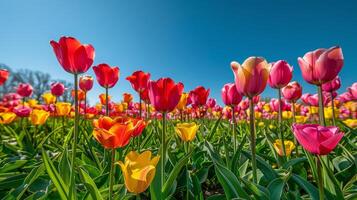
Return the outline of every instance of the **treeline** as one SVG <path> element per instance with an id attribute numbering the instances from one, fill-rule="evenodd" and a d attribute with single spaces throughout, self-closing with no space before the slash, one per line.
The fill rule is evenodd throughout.
<path id="1" fill-rule="evenodd" d="M 12 92 L 16 92 L 16 87 L 21 83 L 28 83 L 32 85 L 34 89 L 33 93 L 31 98 L 36 99 L 40 101 L 43 93 L 47 91 L 50 91 L 50 87 L 51 83 L 56 82 L 60 82 L 64 84 L 67 89 L 64 94 L 60 97 L 59 101 L 71 101 L 71 89 L 73 88 L 73 84 L 63 80 L 56 79 L 52 79 L 50 75 L 46 73 L 39 71 L 35 71 L 28 69 L 12 70 L 9 66 L 0 63 L 0 69 L 7 69 L 10 73 L 9 79 L 0 87 L 0 97 L 7 93 Z"/>

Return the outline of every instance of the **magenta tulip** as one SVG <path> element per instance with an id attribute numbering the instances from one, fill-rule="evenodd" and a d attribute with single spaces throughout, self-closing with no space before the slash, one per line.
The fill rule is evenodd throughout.
<path id="1" fill-rule="evenodd" d="M 283 88 L 282 89 L 282 94 L 285 99 L 291 102 L 296 102 L 302 95 L 302 88 L 300 84 L 298 82 L 294 81 L 295 82 L 291 82 Z"/>
<path id="2" fill-rule="evenodd" d="M 242 100 L 242 96 L 239 94 L 235 84 L 233 83 L 226 83 L 221 90 L 221 94 L 222 98 L 224 104 L 230 106 L 234 106 L 238 105 L 241 101 Z"/>
<path id="3" fill-rule="evenodd" d="M 273 99 L 275 98 L 271 99 L 269 105 L 272 111 L 277 112 L 278 112 L 279 108 L 279 100 L 277 99 Z M 282 110 L 285 106 L 286 108 L 286 104 L 284 100 L 281 100 L 281 104 Z"/>
<path id="4" fill-rule="evenodd" d="M 65 90 L 65 88 L 63 84 L 59 82 L 55 82 L 57 83 L 52 83 L 51 86 L 51 91 L 52 95 L 59 97 L 59 96 L 63 95 L 63 94 Z"/>
<path id="5" fill-rule="evenodd" d="M 349 86 L 348 90 L 349 95 L 350 93 L 351 99 L 356 100 L 357 100 L 357 82 L 355 83 L 350 87 Z"/>
<path id="6" fill-rule="evenodd" d="M 332 126 L 325 127 L 315 124 L 293 124 L 292 128 L 295 136 L 299 143 L 308 151 L 313 154 L 321 155 L 325 155 L 329 154 L 333 150 L 334 150 L 337 145 L 342 138 L 344 134 L 340 131 L 338 127 Z"/>
<path id="7" fill-rule="evenodd" d="M 31 96 L 32 92 L 33 92 L 33 88 L 30 84 L 24 83 L 20 83 L 17 88 L 17 93 L 23 97 L 27 97 Z"/>
<path id="8" fill-rule="evenodd" d="M 287 62 L 283 60 L 280 60 L 274 63 L 271 63 L 270 71 L 269 74 L 268 83 L 270 86 L 271 87 L 277 89 L 282 88 L 288 84 L 292 78 L 293 67 L 290 66 Z"/>
<path id="9" fill-rule="evenodd" d="M 329 49 L 318 49 L 314 51 L 306 53 L 303 58 L 299 57 L 298 62 L 301 69 L 303 78 L 310 84 L 319 85 L 330 81 L 334 79 L 338 74 L 342 68 L 344 61 L 342 50 L 340 47 L 336 46 Z"/>
<path id="10" fill-rule="evenodd" d="M 332 92 L 338 90 L 341 86 L 341 81 L 339 77 L 337 75 L 332 81 L 322 84 L 322 90 L 326 92 Z"/>

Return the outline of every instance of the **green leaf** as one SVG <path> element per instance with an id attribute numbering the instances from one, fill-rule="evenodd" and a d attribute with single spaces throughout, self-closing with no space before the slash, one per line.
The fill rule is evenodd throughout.
<path id="1" fill-rule="evenodd" d="M 285 163 L 284 164 L 282 167 L 285 169 L 289 169 L 288 168 L 303 162 L 307 161 L 307 158 L 305 157 L 299 157 L 301 158 L 296 158 L 292 159 Z"/>
<path id="2" fill-rule="evenodd" d="M 219 162 L 218 162 L 217 158 L 219 158 L 219 155 L 215 152 L 213 150 L 208 142 L 206 142 L 205 146 L 214 164 L 217 177 L 223 188 L 227 199 L 239 198 L 241 197 L 246 199 L 250 199 L 250 196 L 244 191 L 239 182 L 238 179 L 233 172 L 232 172 Z"/>
<path id="3" fill-rule="evenodd" d="M 209 135 L 207 136 L 207 140 L 210 141 L 216 132 L 222 118 L 221 116 L 216 122 L 215 124 L 210 131 Z"/>
<path id="4" fill-rule="evenodd" d="M 318 190 L 315 186 L 308 182 L 304 179 L 299 176 L 300 175 L 292 174 L 292 179 L 302 188 L 308 193 L 312 200 L 319 200 L 319 194 Z"/>
<path id="5" fill-rule="evenodd" d="M 7 162 L 4 166 L 0 168 L 0 173 L 3 173 L 15 170 L 22 167 L 23 166 L 27 163 L 27 160 L 14 160 L 16 161 L 11 161 Z"/>
<path id="6" fill-rule="evenodd" d="M 269 181 L 273 180 L 278 177 L 278 176 L 277 172 L 273 169 L 272 168 L 265 160 L 260 157 L 261 156 L 256 155 L 257 164 L 257 168 L 261 170 L 262 172 L 266 177 Z M 243 154 L 250 159 L 251 159 L 252 156 L 250 152 L 244 151 L 242 151 Z"/>
<path id="7" fill-rule="evenodd" d="M 165 196 L 169 194 L 168 193 L 177 177 L 179 174 L 182 168 L 186 165 L 188 161 L 191 156 L 192 153 L 188 153 L 188 154 L 179 160 L 174 167 L 171 172 L 168 178 L 164 184 L 162 191 L 163 192 Z"/>
<path id="8" fill-rule="evenodd" d="M 57 189 L 58 192 L 61 198 L 61 199 L 65 200 L 68 199 L 67 195 L 69 191 L 68 187 L 67 186 L 57 171 L 52 162 L 49 158 L 47 154 L 43 148 L 42 150 L 42 155 L 44 164 L 47 172 L 52 181 Z"/>
<path id="9" fill-rule="evenodd" d="M 100 192 L 97 187 L 95 183 L 91 177 L 82 169 L 80 167 L 80 170 L 79 170 L 82 181 L 86 187 L 87 189 L 90 193 L 93 199 L 100 200 L 102 200 L 103 199 Z"/>
<path id="10" fill-rule="evenodd" d="M 273 200 L 280 200 L 281 198 L 282 193 L 284 188 L 285 182 L 285 180 L 281 178 L 277 178 L 275 179 L 269 183 L 268 187 L 267 187 L 270 192 L 270 199 Z"/>
<path id="11" fill-rule="evenodd" d="M 319 158 L 323 166 L 323 171 L 326 172 L 329 178 L 332 182 L 334 184 L 332 184 L 335 190 L 336 191 L 328 191 L 331 193 L 335 195 L 337 199 L 343 199 L 343 193 L 341 189 L 340 184 L 337 180 L 335 176 L 331 170 L 326 164 L 324 160 L 325 159 Z"/>

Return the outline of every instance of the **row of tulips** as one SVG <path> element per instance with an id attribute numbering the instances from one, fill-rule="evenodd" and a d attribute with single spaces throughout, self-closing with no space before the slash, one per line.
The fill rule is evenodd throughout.
<path id="1" fill-rule="evenodd" d="M 87 137 L 80 125 L 91 126 L 92 136 L 103 148 L 102 157 L 107 163 L 103 170 L 108 170 L 108 199 L 115 198 L 115 186 L 118 182 L 116 164 L 120 167 L 127 190 L 140 198 L 139 194 L 144 192 L 149 188 L 159 188 L 159 194 L 154 194 L 156 189 L 151 189 L 151 198 L 168 199 L 168 187 L 172 187 L 173 182 L 182 168 L 186 168 L 189 177 L 195 176 L 193 170 L 188 170 L 195 165 L 191 156 L 196 150 L 196 146 L 205 146 L 217 173 L 228 173 L 231 178 L 225 178 L 219 175 L 218 180 L 223 187 L 226 198 L 236 197 L 247 198 L 246 193 L 228 186 L 233 183 L 236 172 L 229 159 L 241 154 L 243 145 L 242 135 L 249 135 L 250 153 L 250 167 L 252 171 L 249 177 L 250 188 L 260 183 L 259 155 L 257 155 L 257 139 L 261 138 L 261 130 L 274 132 L 275 139 L 271 142 L 274 153 L 278 153 L 277 164 L 282 167 L 288 163 L 294 153 L 297 160 L 304 153 L 308 158 L 319 189 L 319 199 L 325 199 L 326 181 L 332 181 L 323 177 L 330 171 L 328 155 L 335 149 L 345 134 L 337 125 L 338 120 L 352 131 L 357 125 L 357 82 L 348 88 L 346 92 L 337 96 L 337 90 L 342 86 L 338 74 L 342 68 L 344 60 L 341 47 L 333 47 L 329 49 L 320 49 L 307 53 L 298 60 L 304 81 L 317 86 L 317 94 L 303 94 L 303 87 L 296 81 L 291 82 L 293 75 L 293 67 L 284 60 L 268 63 L 263 57 L 249 57 L 241 64 L 235 61 L 230 64 L 235 78 L 234 83 L 226 83 L 221 90 L 222 100 L 226 107 L 219 106 L 215 99 L 209 98 L 210 90 L 200 86 L 189 92 L 184 92 L 184 85 L 169 78 L 161 78 L 155 81 L 150 79 L 150 74 L 139 70 L 126 78 L 139 97 L 139 102 L 133 102 L 133 95 L 124 92 L 122 101 L 118 103 L 113 102 L 108 90 L 115 86 L 119 78 L 120 68 L 103 63 L 92 67 L 98 83 L 105 90 L 99 96 L 100 103 L 93 106 L 88 105 L 86 96 L 93 86 L 93 78 L 88 75 L 78 76 L 87 72 L 94 63 L 95 51 L 93 45 L 81 44 L 77 39 L 70 37 L 62 37 L 58 42 L 54 41 L 50 42 L 58 61 L 63 68 L 74 76 L 74 87 L 72 91 L 73 103 L 57 101 L 66 89 L 61 83 L 52 83 L 49 92 L 42 94 L 42 104 L 36 100 L 30 99 L 33 89 L 31 85 L 22 82 L 16 89 L 16 93 L 5 94 L 0 103 L 0 124 L 6 127 L 14 123 L 27 123 L 27 119 L 35 128 L 33 140 L 39 135 L 37 126 L 44 126 L 52 121 L 52 132 L 61 119 L 64 137 L 66 126 L 73 122 L 72 146 L 70 162 L 69 185 L 62 190 L 56 185 L 62 199 L 76 199 L 79 188 L 77 176 L 86 177 L 77 164 L 78 150 L 81 139 Z M 222 167 L 220 159 L 216 157 L 210 143 L 215 132 L 222 118 L 228 122 L 230 139 L 222 135 L 218 140 L 223 141 L 227 167 Z M 175 167 L 171 167 L 172 158 L 168 157 L 172 154 L 171 123 L 175 124 L 174 131 L 180 140 L 175 145 L 182 144 L 185 154 Z M 159 143 L 155 142 L 158 155 L 153 157 L 151 149 L 142 149 L 143 143 L 148 141 L 148 129 L 155 130 Z M 277 98 L 264 101 L 259 96 L 265 89 L 267 84 L 272 88 L 277 90 Z M 91 194 L 93 198 L 99 198 L 97 187 L 93 180 L 87 177 L 87 182 L 96 194 Z M 0 70 L 0 85 L 4 83 L 9 76 L 8 70 Z M 190 199 L 192 187 L 186 182 L 186 199 Z M 286 127 L 291 121 L 293 137 L 287 135 Z M 121 153 L 130 149 L 123 161 L 118 161 Z M 206 134 L 208 124 L 215 122 L 210 134 Z M 232 153 L 228 152 L 227 142 L 232 148 Z M 270 140 L 273 138 L 265 133 L 264 138 Z M 48 153 L 43 151 L 44 161 Z M 200 142 L 193 145 L 196 139 Z M 249 134 L 245 134 L 245 130 L 249 130 Z M 240 182 L 248 181 L 240 178 Z M 36 145 L 42 142 L 32 142 Z"/>

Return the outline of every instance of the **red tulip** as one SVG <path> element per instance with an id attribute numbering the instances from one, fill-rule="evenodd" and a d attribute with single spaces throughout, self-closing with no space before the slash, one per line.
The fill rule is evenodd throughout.
<path id="1" fill-rule="evenodd" d="M 292 75 L 293 69 L 287 62 L 283 60 L 280 60 L 276 62 L 271 64 L 271 66 L 268 81 L 270 87 L 277 89 L 282 88 L 288 84 L 292 78 Z"/>
<path id="2" fill-rule="evenodd" d="M 263 92 L 266 86 L 269 75 L 269 65 L 265 59 L 261 57 L 250 57 L 246 59 L 242 65 L 236 62 L 232 62 L 231 65 L 235 78 L 235 82 L 237 89 L 239 93 L 250 98 L 258 95 Z"/>
<path id="3" fill-rule="evenodd" d="M 239 94 L 235 84 L 233 83 L 226 83 L 221 90 L 221 94 L 222 98 L 224 104 L 230 106 L 234 106 L 238 105 L 241 101 L 242 100 L 242 96 Z"/>
<path id="4" fill-rule="evenodd" d="M 50 43 L 53 48 L 58 61 L 67 72 L 74 74 L 78 74 L 86 72 L 89 69 L 93 62 L 95 55 L 94 49 L 92 45 L 82 44 L 76 39 L 72 37 L 61 37 L 58 43 L 52 40 Z"/>
<path id="5" fill-rule="evenodd" d="M 283 88 L 282 89 L 282 94 L 285 99 L 291 102 L 294 102 L 298 100 L 302 95 L 302 88 L 300 84 L 298 82 L 294 81 L 295 82 L 291 82 Z"/>
<path id="6" fill-rule="evenodd" d="M 322 155 L 326 155 L 330 153 L 337 145 L 342 138 L 344 133 L 340 131 L 338 127 L 332 126 L 326 127 L 315 124 L 293 124 L 292 128 L 295 136 L 299 143 L 308 151 L 313 154 Z"/>
<path id="7" fill-rule="evenodd" d="M 322 90 L 326 92 L 332 92 L 338 90 L 341 86 L 341 81 L 339 77 L 337 75 L 332 81 L 324 83 L 323 85 L 322 83 Z"/>
<path id="8" fill-rule="evenodd" d="M 201 106 L 205 105 L 209 95 L 210 91 L 210 89 L 208 89 L 206 90 L 203 86 L 199 86 L 197 87 L 189 93 L 189 96 L 191 100 L 193 106 Z"/>
<path id="9" fill-rule="evenodd" d="M 356 100 L 357 100 L 357 83 L 355 83 L 350 87 L 349 86 L 348 90 L 349 95 L 350 93 L 351 99 Z"/>
<path id="10" fill-rule="evenodd" d="M 98 66 L 94 66 L 93 69 L 95 73 L 97 80 L 100 85 L 105 88 L 112 88 L 117 82 L 119 78 L 119 68 L 117 67 L 110 67 L 109 65 L 105 64 L 99 64 Z"/>
<path id="11" fill-rule="evenodd" d="M 148 89 L 144 89 L 140 94 L 141 99 L 145 102 L 148 103 L 150 103 L 149 93 Z"/>
<path id="12" fill-rule="evenodd" d="M 86 76 L 80 76 L 79 81 L 79 87 L 82 91 L 87 92 L 91 90 L 93 86 L 93 77 L 88 75 L 84 75 Z"/>
<path id="13" fill-rule="evenodd" d="M 180 99 L 181 95 L 183 91 L 184 85 L 180 82 L 176 84 L 175 83 L 172 79 L 168 78 L 160 78 L 159 80 L 155 81 L 150 80 L 148 83 L 149 97 L 151 103 L 157 111 L 164 112 L 169 112 L 173 110 L 174 110 Z"/>
<path id="14" fill-rule="evenodd" d="M 33 88 L 30 84 L 24 83 L 20 83 L 17 88 L 17 93 L 23 97 L 27 97 L 31 96 L 32 92 L 33 92 Z"/>
<path id="15" fill-rule="evenodd" d="M 319 85 L 330 81 L 334 79 L 338 74 L 342 68 L 344 61 L 342 50 L 340 47 L 336 46 L 329 49 L 318 49 L 312 52 L 306 53 L 303 58 L 299 57 L 298 60 L 302 73 L 303 78 L 310 84 Z"/>
<path id="16" fill-rule="evenodd" d="M 63 94 L 65 90 L 65 88 L 63 84 L 59 82 L 55 82 L 57 83 L 52 83 L 51 86 L 51 91 L 52 95 L 57 96 L 57 97 L 63 95 Z"/>
<path id="17" fill-rule="evenodd" d="M 7 80 L 9 76 L 9 71 L 5 69 L 0 69 L 0 85 L 3 85 Z"/>
<path id="18" fill-rule="evenodd" d="M 216 105 L 216 100 L 212 98 L 209 98 L 207 101 L 207 107 L 212 108 L 214 108 Z"/>
<path id="19" fill-rule="evenodd" d="M 142 71 L 135 71 L 132 75 L 127 77 L 126 80 L 128 80 L 131 84 L 132 88 L 136 91 L 140 93 L 146 89 L 147 87 L 147 85 L 151 75 L 149 74 L 151 73 L 145 73 Z"/>

